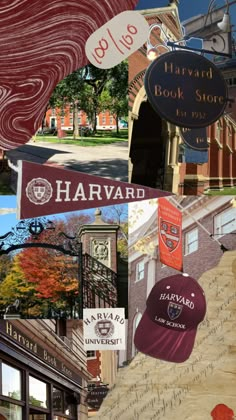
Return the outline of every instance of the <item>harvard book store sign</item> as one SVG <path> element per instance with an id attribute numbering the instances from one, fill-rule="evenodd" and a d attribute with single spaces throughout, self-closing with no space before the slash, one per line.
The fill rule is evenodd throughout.
<path id="1" fill-rule="evenodd" d="M 164 119 L 180 127 L 191 128 L 197 128 L 209 126 L 221 117 L 227 104 L 228 96 L 228 92 L 226 83 L 221 72 L 214 64 L 204 57 L 192 52 L 180 51 L 173 51 L 162 55 L 152 62 L 146 71 L 144 83 L 148 99 L 155 111 Z"/>
<path id="2" fill-rule="evenodd" d="M 126 350 L 125 335 L 125 319 L 124 308 L 97 308 L 95 309 L 84 309 L 83 313 L 84 327 L 84 348 L 86 351 L 91 350 Z"/>

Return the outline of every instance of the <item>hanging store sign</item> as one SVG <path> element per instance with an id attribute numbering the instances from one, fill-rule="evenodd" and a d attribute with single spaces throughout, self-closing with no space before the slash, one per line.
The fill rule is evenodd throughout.
<path id="1" fill-rule="evenodd" d="M 184 128 L 180 128 L 180 133 L 184 143 L 189 147 L 192 149 L 197 150 L 203 151 L 208 149 L 207 136 L 207 132 L 205 127 L 196 129 Z"/>
<path id="2" fill-rule="evenodd" d="M 98 410 L 100 407 L 109 390 L 106 385 L 103 386 L 99 386 L 95 387 L 90 391 L 89 392 L 86 399 L 87 404 L 92 408 L 96 410 Z"/>
<path id="3" fill-rule="evenodd" d="M 206 150 L 195 150 L 185 145 L 184 153 L 185 159 L 185 163 L 191 163 L 200 164 L 207 163 L 208 161 L 208 151 Z"/>
<path id="4" fill-rule="evenodd" d="M 92 309 L 84 309 L 83 312 L 84 340 L 84 348 L 86 351 L 91 350 L 126 350 L 125 331 L 125 315 L 124 308 L 94 308 Z"/>
<path id="5" fill-rule="evenodd" d="M 191 128 L 205 127 L 218 120 L 223 113 L 227 104 L 228 96 L 226 83 L 220 71 L 214 64 L 204 57 L 192 52 L 182 51 L 178 50 L 163 54 L 154 61 L 148 68 L 146 72 L 144 82 L 147 95 L 150 102 L 154 109 L 161 117 L 177 126 Z"/>
<path id="6" fill-rule="evenodd" d="M 160 261 L 164 264 L 177 270 L 182 271 L 183 267 L 182 242 L 182 215 L 181 211 L 171 204 L 168 200 L 164 198 L 160 198 L 158 201 L 158 233 L 159 249 Z"/>
<path id="7" fill-rule="evenodd" d="M 156 189 L 114 180 L 106 179 L 96 176 L 88 175 L 84 173 L 27 162 L 19 161 L 18 184 L 18 197 L 17 218 L 22 219 L 31 218 L 58 213 L 74 211 L 82 209 L 95 208 L 98 206 L 105 206 L 149 199 L 163 196 L 172 195 L 172 193 L 167 192 Z"/>

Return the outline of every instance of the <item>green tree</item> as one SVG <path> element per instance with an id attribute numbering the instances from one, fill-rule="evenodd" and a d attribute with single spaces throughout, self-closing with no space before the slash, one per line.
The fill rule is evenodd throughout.
<path id="1" fill-rule="evenodd" d="M 86 71 L 85 82 L 92 88 L 90 94 L 90 107 L 92 110 L 92 120 L 93 132 L 96 133 L 97 129 L 97 116 L 99 112 L 100 102 L 100 98 L 102 93 L 105 88 L 106 84 L 111 76 L 111 69 L 106 70 L 100 69 L 96 67 L 91 64 L 86 66 Z M 86 107 L 85 107 L 84 111 L 87 112 Z"/>
<path id="2" fill-rule="evenodd" d="M 85 78 L 85 69 L 79 69 L 69 75 L 58 84 L 54 90 L 49 102 L 49 107 L 59 107 L 62 115 L 65 111 L 65 107 L 69 104 L 72 110 L 73 116 L 73 135 L 75 139 L 79 135 L 78 116 L 78 112 L 79 108 L 84 109 L 86 102 L 87 95 L 89 94 L 88 88 L 84 82 Z"/>
<path id="3" fill-rule="evenodd" d="M 30 308 L 34 306 L 39 301 L 35 302 L 35 285 L 26 281 L 25 276 L 20 266 L 19 261 L 19 253 L 12 260 L 11 268 L 7 275 L 3 281 L 0 285 L 0 305 L 2 310 L 6 309 L 7 306 L 13 304 L 16 299 L 20 299 L 20 311 L 23 315 L 30 314 Z"/>
<path id="4" fill-rule="evenodd" d="M 9 272 L 11 268 L 12 264 L 12 261 L 9 255 L 2 255 L 0 258 L 0 282 L 2 282 L 5 278 Z"/>
<path id="5" fill-rule="evenodd" d="M 110 109 L 114 116 L 116 120 L 117 134 L 119 131 L 119 119 L 128 115 L 128 61 L 123 61 L 117 66 L 112 69 L 112 74 L 110 79 L 107 85 L 107 88 L 112 99 L 111 101 L 111 105 Z"/>
<path id="6" fill-rule="evenodd" d="M 104 218 L 107 223 L 113 223 L 119 225 L 118 236 L 117 244 L 117 248 L 120 253 L 122 258 L 128 258 L 128 220 L 127 222 L 128 214 L 128 208 L 127 204 L 119 204 L 121 205 L 110 206 L 104 213 Z"/>
<path id="7" fill-rule="evenodd" d="M 128 112 L 128 62 L 125 61 L 112 68 L 107 70 L 101 70 L 92 65 L 87 66 L 87 74 L 86 81 L 93 89 L 90 98 L 93 104 L 93 129 L 96 133 L 96 120 L 97 114 L 103 110 L 109 110 L 115 116 L 117 128 L 117 134 L 119 131 L 119 118 L 123 116 L 127 116 Z"/>

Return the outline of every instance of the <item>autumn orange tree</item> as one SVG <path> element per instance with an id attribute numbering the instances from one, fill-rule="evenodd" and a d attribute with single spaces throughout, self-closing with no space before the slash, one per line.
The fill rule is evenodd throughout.
<path id="1" fill-rule="evenodd" d="M 78 215 L 75 213 L 65 217 L 62 219 L 53 221 L 53 229 L 45 229 L 39 236 L 31 234 L 24 244 L 26 247 L 15 255 L 10 266 L 4 280 L 0 282 L 0 310 L 13 303 L 17 297 L 21 303 L 21 316 L 26 318 L 33 317 L 44 317 L 59 316 L 74 317 L 78 312 L 79 290 L 80 279 L 78 274 L 79 269 L 77 256 L 70 256 L 51 248 L 42 247 L 42 243 L 53 246 L 56 244 L 63 246 L 65 241 L 67 240 L 63 232 L 73 238 L 76 234 L 77 230 L 81 225 L 92 223 L 93 217 L 85 213 Z M 124 207 L 119 210 L 118 206 L 114 215 L 111 208 L 105 212 L 105 216 L 108 223 L 117 223 L 122 227 L 122 232 L 120 233 L 118 243 L 120 243 L 119 249 L 124 257 L 127 252 L 127 226 L 124 215 Z"/>
<path id="2" fill-rule="evenodd" d="M 78 306 L 79 280 L 78 275 L 78 258 L 75 256 L 67 256 L 62 253 L 46 247 L 41 247 L 42 243 L 54 245 L 57 244 L 63 246 L 64 237 L 63 232 L 72 237 L 75 235 L 77 227 L 83 223 L 89 222 L 92 219 L 86 215 L 77 216 L 73 214 L 63 220 L 59 220 L 54 223 L 55 230 L 45 230 L 40 234 L 40 239 L 31 237 L 27 241 L 31 243 L 34 242 L 39 247 L 27 247 L 18 255 L 19 265 L 28 283 L 34 285 L 36 300 L 39 299 L 48 305 L 48 310 L 55 314 L 62 316 L 74 316 L 75 307 Z"/>
<path id="3" fill-rule="evenodd" d="M 6 311 L 7 306 L 13 304 L 16 299 L 20 299 L 20 311 L 24 316 L 33 317 L 39 315 L 40 311 L 40 302 L 35 296 L 35 287 L 32 283 L 28 283 L 25 279 L 24 273 L 21 269 L 19 262 L 19 255 L 16 255 L 12 260 L 11 269 L 3 280 L 0 285 L 0 307 L 2 312 Z"/>

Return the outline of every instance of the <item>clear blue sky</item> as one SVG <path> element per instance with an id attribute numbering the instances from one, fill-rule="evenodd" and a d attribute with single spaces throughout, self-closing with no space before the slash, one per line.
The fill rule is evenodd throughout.
<path id="1" fill-rule="evenodd" d="M 201 14 L 206 14 L 208 9 L 208 5 L 210 4 L 210 0 L 180 0 L 179 6 L 179 10 L 180 20 L 183 21 L 191 17 Z M 137 9 L 145 9 L 161 7 L 169 5 L 169 0 L 140 0 L 136 8 Z M 230 6 L 230 14 L 232 19 L 232 23 L 236 24 L 236 5 Z M 214 4 L 217 7 L 224 6 L 225 2 L 224 0 L 216 0 Z"/>
<path id="2" fill-rule="evenodd" d="M 10 228 L 16 224 L 16 214 L 14 213 L 12 214 L 0 215 L 0 236 L 6 233 Z M 3 195 L 0 195 L 0 208 L 16 208 L 16 197 L 15 195 L 7 196 Z"/>

